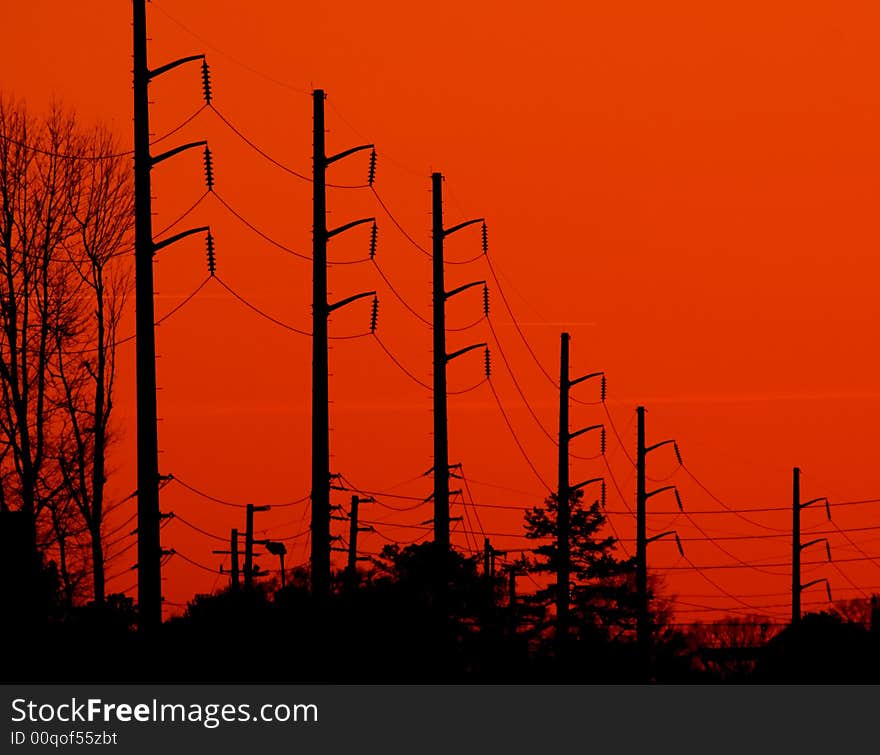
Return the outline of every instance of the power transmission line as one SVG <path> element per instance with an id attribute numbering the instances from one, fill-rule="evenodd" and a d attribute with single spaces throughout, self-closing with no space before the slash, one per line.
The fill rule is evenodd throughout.
<path id="1" fill-rule="evenodd" d="M 183 480 L 179 475 L 175 474 L 170 476 L 171 480 L 179 484 L 191 492 L 207 500 L 226 506 L 246 509 L 248 504 L 244 503 L 236 502 L 214 496 L 199 489 Z M 269 504 L 272 509 L 289 507 L 308 501 L 309 496 L 307 495 L 295 500 L 279 503 L 273 503 Z"/>
<path id="2" fill-rule="evenodd" d="M 488 382 L 497 405 L 507 427 L 516 445 L 527 464 L 537 479 L 542 483 L 549 493 L 553 492 L 551 487 L 544 479 L 531 460 L 524 448 L 502 404 L 494 385 L 494 381 L 490 378 Z"/>
<path id="3" fill-rule="evenodd" d="M 383 351 L 401 371 L 417 384 L 429 391 L 433 392 L 433 387 L 417 377 L 407 368 L 401 362 L 390 350 L 375 332 L 372 335 Z"/>
<path id="4" fill-rule="evenodd" d="M 156 9 L 169 20 L 191 36 L 243 69 L 253 74 L 284 88 L 297 93 L 308 94 L 308 90 L 304 89 L 283 81 L 255 68 L 226 52 L 182 23 L 154 0 L 150 1 L 150 7 Z"/>

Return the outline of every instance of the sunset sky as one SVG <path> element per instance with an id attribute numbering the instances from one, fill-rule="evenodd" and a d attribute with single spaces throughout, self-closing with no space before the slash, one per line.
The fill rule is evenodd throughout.
<path id="1" fill-rule="evenodd" d="M 447 226 L 476 216 L 488 219 L 490 257 L 518 322 L 544 368 L 558 380 L 559 332 L 572 333 L 572 375 L 604 369 L 608 377 L 607 407 L 631 457 L 635 452 L 635 406 L 647 406 L 648 443 L 675 437 L 687 467 L 714 498 L 665 449 L 649 456 L 649 487 L 677 483 L 690 518 L 678 515 L 671 496 L 649 500 L 649 532 L 678 529 L 687 560 L 667 541 L 649 545 L 649 567 L 665 575 L 681 621 L 719 617 L 706 607 L 788 616 L 790 511 L 724 514 L 719 499 L 734 509 L 790 507 L 792 466 L 803 468 L 803 498 L 830 497 L 834 526 L 818 507 L 803 514 L 804 530 L 849 530 L 828 535 L 837 563 L 804 566 L 804 582 L 828 576 L 836 600 L 880 590 L 880 528 L 872 530 L 880 504 L 833 505 L 880 497 L 880 467 L 875 460 L 880 412 L 877 345 L 880 170 L 880 8 L 874 3 L 736 2 L 445 2 L 440 6 L 398 2 L 289 3 L 278 0 L 159 0 L 147 4 L 150 66 L 202 51 L 209 57 L 216 110 L 274 159 L 300 173 L 311 174 L 311 89 L 327 90 L 328 152 L 372 141 L 378 153 L 377 192 L 414 240 L 430 249 L 430 172 L 443 172 Z M 310 489 L 310 340 L 262 319 L 213 281 L 157 330 L 161 471 L 225 501 L 270 504 L 302 499 Z M 41 113 L 54 98 L 115 130 L 125 150 L 132 142 L 131 4 L 124 0 L 6 3 L 1 89 Z M 431 397 L 393 364 L 372 338 L 331 341 L 331 465 L 362 489 L 423 498 L 431 492 Z M 450 460 L 462 462 L 481 522 L 498 549 L 527 547 L 517 506 L 540 504 L 547 492 L 514 443 L 487 385 L 449 399 Z M 213 151 L 217 195 L 267 235 L 303 254 L 311 253 L 311 185 L 267 162 L 208 109 L 154 151 L 206 137 Z M 216 239 L 218 276 L 237 293 L 272 316 L 301 330 L 311 330 L 311 267 L 259 238 L 209 195 L 180 226 L 210 224 Z M 380 231 L 377 261 L 394 286 L 422 317 L 431 317 L 430 261 L 396 229 L 368 189 L 329 189 L 329 226 L 375 214 Z M 369 263 L 330 267 L 331 300 L 374 288 L 380 296 L 379 336 L 416 378 L 431 383 L 431 332 L 403 307 Z M 520 386 L 548 432 L 557 434 L 558 396 L 521 341 L 485 261 L 446 266 L 448 287 L 487 278 L 493 324 Z M 450 351 L 481 340 L 491 343 L 494 386 L 524 448 L 546 483 L 555 488 L 556 448 L 526 410 L 485 322 L 447 337 Z M 192 151 L 153 169 L 154 232 L 172 222 L 205 191 L 200 155 Z M 111 501 L 135 489 L 134 348 L 121 344 Z M 203 239 L 193 238 L 160 251 L 155 265 L 158 317 L 195 290 L 207 274 Z M 151 131 L 161 136 L 202 106 L 199 66 L 191 63 L 151 83 Z M 243 510 L 210 502 L 172 481 L 161 493 L 162 509 L 223 538 L 245 522 Z M 633 549 L 635 472 L 609 425 L 607 459 L 626 501 L 609 481 L 608 516 L 628 552 Z M 413 527 L 431 516 L 430 504 L 404 512 L 369 503 L 361 516 L 380 525 L 361 539 L 366 552 L 425 534 Z M 163 571 L 167 616 L 193 595 L 226 582 L 176 555 Z M 163 531 L 163 546 L 216 570 L 224 545 L 173 519 Z M 285 538 L 308 530 L 308 502 L 257 515 L 262 536 Z M 366 332 L 370 305 L 362 301 L 332 316 L 331 335 Z M 475 353 L 450 363 L 450 390 L 472 387 L 482 378 L 482 359 Z M 331 261 L 365 257 L 369 231 L 360 228 L 330 242 Z M 449 301 L 449 326 L 473 323 L 483 311 L 476 291 Z M 330 182 L 363 184 L 368 160 L 363 153 L 331 166 Z M 110 562 L 110 591 L 134 585 L 135 547 Z M 446 259 L 463 261 L 480 253 L 479 230 L 449 238 Z M 607 420 L 601 405 L 574 404 L 571 429 Z M 605 474 L 603 462 L 574 458 L 572 482 Z M 305 536 L 286 541 L 291 567 L 309 558 Z M 455 504 L 460 529 L 479 530 L 473 508 Z M 586 435 L 571 444 L 578 456 L 598 453 L 597 438 Z M 819 586 L 804 593 L 804 609 L 825 607 Z M 573 392 L 582 401 L 597 401 L 598 386 L 587 383 Z M 110 528 L 134 511 L 133 500 L 112 514 Z M 381 503 L 410 509 L 415 501 L 385 496 Z M 804 552 L 806 563 L 825 558 L 818 547 Z M 121 329 L 133 333 L 133 305 Z M 260 566 L 276 569 L 276 558 L 264 554 Z M 778 566 L 738 569 L 741 561 Z"/>

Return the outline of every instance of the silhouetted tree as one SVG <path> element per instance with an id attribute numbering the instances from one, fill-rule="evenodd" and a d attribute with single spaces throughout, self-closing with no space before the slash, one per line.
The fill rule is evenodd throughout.
<path id="1" fill-rule="evenodd" d="M 778 633 L 779 629 L 766 616 L 751 615 L 742 617 L 729 617 L 713 622 L 694 624 L 690 632 L 697 669 L 721 681 L 743 681 L 748 679 L 753 673 L 760 654 L 767 643 Z"/>
<path id="2" fill-rule="evenodd" d="M 619 559 L 615 556 L 616 538 L 602 532 L 607 520 L 597 500 L 585 507 L 582 489 L 572 493 L 570 508 L 570 554 L 572 631 L 576 637 L 605 641 L 615 639 L 634 626 L 634 603 L 631 579 L 635 562 L 630 558 Z M 560 555 L 556 543 L 557 532 L 558 502 L 555 495 L 550 495 L 543 507 L 533 507 L 525 512 L 525 528 L 528 539 L 540 541 L 532 550 L 533 557 L 527 561 L 527 570 L 537 575 L 554 574 L 558 567 Z M 532 616 L 535 629 L 542 633 L 549 625 L 549 610 L 555 596 L 555 583 L 538 588 L 532 601 L 538 612 Z"/>
<path id="3" fill-rule="evenodd" d="M 870 598 L 854 598 L 852 599 L 835 601 L 833 605 L 833 611 L 843 619 L 849 622 L 860 624 L 866 628 L 870 629 L 872 625 L 872 607 Z"/>
<path id="4" fill-rule="evenodd" d="M 110 428 L 116 367 L 117 329 L 129 284 L 128 267 L 119 263 L 120 252 L 130 246 L 133 215 L 133 192 L 128 161 L 122 157 L 114 137 L 101 127 L 82 135 L 78 142 L 80 153 L 102 158 L 77 161 L 78 170 L 68 196 L 69 208 L 74 234 L 64 248 L 74 272 L 75 300 L 82 304 L 71 312 L 70 332 L 64 335 L 75 337 L 84 347 L 65 352 L 65 338 L 56 338 L 57 358 L 53 364 L 60 387 L 61 423 L 57 460 L 66 494 L 75 505 L 85 524 L 90 538 L 94 601 L 104 603 L 105 586 L 104 555 L 101 528 L 103 523 L 107 448 L 112 439 Z"/>
<path id="5" fill-rule="evenodd" d="M 116 329 L 125 289 L 124 277 L 109 268 L 127 239 L 131 223 L 131 191 L 124 158 L 105 129 L 84 129 L 73 113 L 54 105 L 43 119 L 32 116 L 22 104 L 0 96 L 0 477 L 3 481 L 0 510 L 23 512 L 33 559 L 52 551 L 67 603 L 71 603 L 86 573 L 92 571 L 95 599 L 103 600 L 103 557 L 100 540 L 109 420 L 112 406 Z"/>

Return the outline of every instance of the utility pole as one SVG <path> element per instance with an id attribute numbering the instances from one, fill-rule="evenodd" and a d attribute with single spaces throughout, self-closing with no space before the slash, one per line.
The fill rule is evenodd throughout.
<path id="1" fill-rule="evenodd" d="M 801 471 L 799 467 L 793 467 L 792 527 L 792 611 L 791 626 L 799 625 L 801 618 L 801 594 L 803 590 L 824 581 L 829 602 L 832 600 L 829 580 L 825 578 L 816 579 L 805 584 L 801 584 L 801 552 L 806 548 L 820 542 L 825 543 L 828 562 L 832 561 L 828 538 L 817 538 L 801 544 L 801 534 L 800 511 L 813 503 L 824 502 L 828 520 L 831 521 L 830 506 L 827 497 L 815 498 L 801 503 L 801 487 L 800 483 Z"/>
<path id="2" fill-rule="evenodd" d="M 239 532 L 236 528 L 231 529 L 230 548 L 228 551 L 224 550 L 213 550 L 212 554 L 231 555 L 230 583 L 230 587 L 233 592 L 238 592 L 240 588 L 239 557 L 239 550 L 238 546 Z M 221 574 L 223 571 L 221 564 Z"/>
<path id="3" fill-rule="evenodd" d="M 139 629 L 146 633 L 154 632 L 162 622 L 160 516 L 157 423 L 153 279 L 153 256 L 158 249 L 193 233 L 210 230 L 206 227 L 189 230 L 158 244 L 153 243 L 151 215 L 151 169 L 157 163 L 186 149 L 207 144 L 201 141 L 179 147 L 154 158 L 150 153 L 149 104 L 148 85 L 153 78 L 186 62 L 201 59 L 205 98 L 208 103 L 211 96 L 205 55 L 188 56 L 153 70 L 148 69 L 147 51 L 146 0 L 133 0 L 133 78 L 135 227 L 136 386 L 137 425 L 138 553 L 138 601 Z"/>
<path id="4" fill-rule="evenodd" d="M 357 552 L 358 533 L 362 531 L 370 531 L 373 527 L 359 527 L 359 503 L 375 502 L 374 497 L 360 497 L 354 494 L 351 498 L 351 505 L 349 519 L 349 533 L 348 556 L 346 573 L 349 589 L 353 589 L 356 585 L 357 571 L 357 563 L 358 559 Z"/>
<path id="5" fill-rule="evenodd" d="M 326 168 L 334 162 L 356 152 L 373 148 L 372 144 L 362 145 L 328 157 L 325 146 L 324 106 L 325 92 L 317 88 L 313 93 L 313 314 L 312 366 L 312 476 L 311 499 L 311 585 L 313 594 L 321 600 L 329 596 L 331 567 L 330 506 L 329 392 L 328 319 L 331 312 L 358 299 L 375 295 L 375 291 L 358 294 L 333 304 L 328 304 L 327 263 L 327 246 L 329 238 L 358 225 L 376 222 L 374 217 L 357 220 L 332 230 L 326 228 Z"/>
<path id="6" fill-rule="evenodd" d="M 569 444 L 573 438 L 594 430 L 601 430 L 601 453 L 605 453 L 606 437 L 604 425 L 600 424 L 590 426 L 573 433 L 570 432 L 569 411 L 570 390 L 573 386 L 590 379 L 601 377 L 602 382 L 601 395 L 605 399 L 605 377 L 603 372 L 594 372 L 571 381 L 569 368 L 570 352 L 570 334 L 564 331 L 561 335 L 560 364 L 560 384 L 558 454 L 557 523 L 556 616 L 556 635 L 561 653 L 568 630 L 570 611 L 571 536 L 570 523 L 572 496 L 575 491 L 591 483 L 598 482 L 602 484 L 603 502 L 605 494 L 605 483 L 603 478 L 596 478 L 571 486 L 569 468 Z"/>
<path id="7" fill-rule="evenodd" d="M 449 291 L 445 290 L 444 257 L 444 241 L 446 237 L 466 227 L 479 223 L 483 224 L 483 247 L 485 252 L 487 244 L 484 219 L 480 218 L 467 221 L 446 229 L 443 222 L 442 174 L 436 171 L 432 176 L 433 328 L 433 399 L 434 463 L 433 467 L 434 483 L 433 497 L 434 507 L 434 541 L 440 553 L 447 553 L 450 547 L 449 472 L 447 396 L 447 364 L 455 358 L 474 349 L 487 347 L 485 343 L 474 344 L 449 354 L 446 350 L 446 301 L 453 296 L 478 285 L 486 285 L 484 280 L 469 283 Z"/>
<path id="8" fill-rule="evenodd" d="M 801 580 L 800 555 L 801 551 L 800 542 L 800 467 L 793 467 L 792 530 L 792 615 L 791 622 L 793 626 L 799 623 L 801 615 Z"/>
<path id="9" fill-rule="evenodd" d="M 649 656 L 649 636 L 650 632 L 647 591 L 647 569 L 646 484 L 645 407 L 637 406 L 637 511 L 636 522 L 636 569 L 637 617 L 637 643 L 640 658 L 644 663 Z"/>
<path id="10" fill-rule="evenodd" d="M 239 562 L 239 550 L 238 545 L 239 533 L 236 527 L 231 530 L 231 581 L 233 590 L 238 592 L 240 585 Z"/>
<path id="11" fill-rule="evenodd" d="M 651 630 L 647 578 L 647 544 L 668 535 L 674 535 L 680 552 L 683 554 L 679 537 L 675 531 L 663 532 L 648 539 L 646 523 L 646 506 L 648 498 L 668 490 L 674 491 L 679 510 L 683 510 L 679 493 L 675 485 L 664 486 L 649 493 L 646 488 L 646 457 L 648 453 L 665 445 L 672 445 L 677 459 L 681 465 L 680 453 L 676 442 L 670 439 L 646 447 L 645 420 L 645 407 L 637 406 L 637 484 L 636 559 L 637 631 L 637 643 L 639 658 L 643 671 L 646 675 L 650 675 L 651 641 Z"/>
<path id="12" fill-rule="evenodd" d="M 268 511 L 271 507 L 267 505 L 263 506 L 256 506 L 252 504 L 247 504 L 246 513 L 245 549 L 244 560 L 244 588 L 248 591 L 252 589 L 254 572 L 253 563 L 254 531 L 254 513 Z"/>
<path id="13" fill-rule="evenodd" d="M 494 576 L 494 564 L 493 551 L 489 537 L 484 537 L 484 576 L 490 579 Z"/>

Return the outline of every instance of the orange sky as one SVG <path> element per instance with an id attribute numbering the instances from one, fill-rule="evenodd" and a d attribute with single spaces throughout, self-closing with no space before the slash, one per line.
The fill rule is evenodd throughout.
<path id="1" fill-rule="evenodd" d="M 804 468 L 804 498 L 828 495 L 833 502 L 880 497 L 880 468 L 872 461 L 880 408 L 874 328 L 880 313 L 875 293 L 880 100 L 875 83 L 880 45 L 880 9 L 870 3 L 741 2 L 724 7 L 695 1 L 531 4 L 448 0 L 432 14 L 420 4 L 335 2 L 320 9 L 274 1 L 161 0 L 148 5 L 151 66 L 198 51 L 209 54 L 217 109 L 276 159 L 306 174 L 311 167 L 311 88 L 327 90 L 328 151 L 374 141 L 380 157 L 376 188 L 403 225 L 425 246 L 430 245 L 430 171 L 444 172 L 447 225 L 479 215 L 489 222 L 490 250 L 509 301 L 543 364 L 556 376 L 560 329 L 572 332 L 572 372 L 607 371 L 610 412 L 633 454 L 636 404 L 648 406 L 648 442 L 675 436 L 689 468 L 719 497 L 738 508 L 789 505 L 791 466 Z M 213 282 L 158 331 L 161 470 L 223 499 L 264 503 L 294 500 L 308 494 L 310 341 L 259 319 Z M 0 51 L 3 88 L 41 111 L 53 97 L 112 124 L 127 147 L 131 141 L 131 8 L 128 2 L 30 0 L 3 10 L 9 35 Z M 431 397 L 401 373 L 369 338 L 331 344 L 332 466 L 363 488 L 427 496 L 431 479 L 411 480 L 431 466 Z M 217 193 L 266 233 L 309 254 L 311 185 L 271 166 L 206 110 L 167 144 L 208 137 L 214 154 Z M 311 267 L 259 240 L 210 197 L 190 216 L 193 224 L 211 223 L 217 242 L 218 274 L 235 290 L 279 319 L 309 331 Z M 461 460 L 478 504 L 539 503 L 544 488 L 523 462 L 485 385 L 450 401 L 451 460 Z M 375 213 L 380 223 L 379 263 L 409 303 L 430 316 L 430 263 L 396 231 L 368 191 L 330 190 L 330 226 Z M 369 264 L 330 268 L 331 298 L 376 288 L 381 296 L 380 334 L 392 350 L 421 380 L 430 381 L 430 332 L 402 308 Z M 670 589 L 691 604 L 737 607 L 719 587 L 784 619 L 787 569 L 667 571 Z M 527 396 L 547 428 L 555 434 L 558 398 L 521 343 L 495 289 L 491 311 L 503 346 Z M 204 191 L 200 158 L 191 152 L 153 170 L 154 230 L 172 221 Z M 161 251 L 156 267 L 157 313 L 163 314 L 194 289 L 206 274 L 203 241 L 193 239 Z M 193 65 L 163 76 L 151 86 L 153 132 L 169 131 L 202 104 L 198 68 Z M 134 489 L 134 348 L 122 345 L 117 423 L 124 437 L 113 456 L 112 499 Z M 555 448 L 529 416 L 495 351 L 493 380 L 523 444 L 547 482 L 555 485 Z M 171 485 L 162 494 L 162 508 L 223 536 L 245 517 Z M 838 598 L 880 585 L 877 563 L 856 561 L 804 569 L 804 581 L 827 575 Z M 788 512 L 753 514 L 761 527 L 729 515 L 694 514 L 697 524 L 713 536 L 770 534 L 789 525 Z M 169 604 L 223 583 L 176 557 L 163 572 Z M 163 531 L 163 544 L 215 568 L 214 542 L 173 521 Z M 789 541 L 781 537 L 720 543 L 740 560 L 788 561 Z M 260 515 L 258 526 L 281 538 L 307 529 L 306 503 Z M 334 316 L 330 332 L 342 335 L 366 329 L 370 306 L 360 303 Z M 330 259 L 360 258 L 368 248 L 366 232 L 354 231 L 331 242 Z M 632 507 L 634 472 L 610 433 L 608 460 Z M 714 544 L 686 540 L 686 556 L 699 566 L 736 563 Z M 520 517 L 512 510 L 482 508 L 485 531 L 520 533 Z M 684 505 L 695 511 L 721 510 L 719 504 L 678 471 Z M 479 381 L 482 361 L 473 355 L 450 365 L 451 390 Z M 834 521 L 844 529 L 874 525 L 871 504 L 838 508 Z M 450 302 L 449 325 L 466 325 L 481 313 L 476 293 Z M 362 183 L 367 160 L 357 156 L 332 167 L 330 181 Z M 446 257 L 462 260 L 480 252 L 476 230 L 450 239 Z M 484 262 L 447 268 L 448 287 L 490 276 Z M 426 520 L 431 508 L 399 513 L 378 506 L 362 516 L 407 524 Z M 671 542 L 649 546 L 650 567 L 684 566 Z M 686 518 L 648 516 L 651 531 L 676 527 L 684 539 L 701 535 Z M 449 350 L 492 338 L 484 324 L 449 337 Z M 662 451 L 650 458 L 649 475 L 659 480 L 675 472 L 675 457 Z M 572 428 L 603 421 L 601 407 L 572 406 Z M 574 460 L 573 481 L 603 474 L 602 462 Z M 841 559 L 863 555 L 840 535 L 832 535 L 832 551 Z M 863 552 L 878 553 L 878 532 L 851 533 Z M 634 536 L 633 517 L 614 513 L 610 519 L 625 539 Z M 290 565 L 306 561 L 305 538 L 289 541 Z M 134 563 L 134 548 L 110 563 L 111 575 Z M 385 525 L 381 532 L 406 541 L 421 532 Z M 575 440 L 573 452 L 591 456 L 595 438 Z M 826 527 L 819 511 L 804 514 L 804 527 Z M 519 538 L 492 537 L 499 548 L 524 546 Z M 657 497 L 649 510 L 671 511 L 675 504 Z M 623 504 L 609 485 L 609 509 L 622 512 Z M 116 590 L 134 582 L 132 572 L 110 583 Z M 384 541 L 366 535 L 364 547 L 375 552 Z M 576 390 L 586 400 L 597 398 L 589 384 Z"/>

